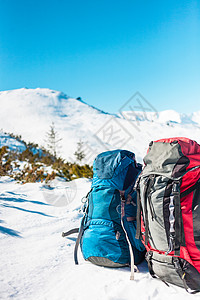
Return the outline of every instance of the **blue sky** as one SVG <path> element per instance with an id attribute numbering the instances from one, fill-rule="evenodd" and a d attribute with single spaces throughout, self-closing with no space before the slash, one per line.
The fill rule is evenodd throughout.
<path id="1" fill-rule="evenodd" d="M 77 1 L 59 0 L 55 1 L 47 0 L 0 0 L 0 90 L 4 90 L 25 87 L 31 88 L 44 87 L 62 91 L 71 96 L 75 97 L 79 96 L 88 103 L 110 112 L 117 112 L 124 103 L 138 90 L 158 111 L 166 109 L 174 109 L 180 112 L 189 112 L 200 110 L 200 1 L 196 0 L 129 1 L 109 0 Z"/>

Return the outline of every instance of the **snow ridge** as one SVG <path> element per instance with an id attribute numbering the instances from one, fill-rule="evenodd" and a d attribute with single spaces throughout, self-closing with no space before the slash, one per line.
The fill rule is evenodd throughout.
<path id="1" fill-rule="evenodd" d="M 168 110 L 159 112 L 125 111 L 121 114 L 116 115 L 107 113 L 89 105 L 80 98 L 75 99 L 61 92 L 45 88 L 41 88 L 31 89 L 24 88 L 20 89 L 0 92 L 0 102 L 1 106 L 0 115 L 0 127 L 5 132 L 10 132 L 21 136 L 27 142 L 33 142 L 42 146 L 46 146 L 45 141 L 46 133 L 49 129 L 53 121 L 57 131 L 62 139 L 61 144 L 60 155 L 67 160 L 74 161 L 74 153 L 77 148 L 77 143 L 80 140 L 84 143 L 86 155 L 85 162 L 91 164 L 96 155 L 103 151 L 119 148 L 123 148 L 135 152 L 137 159 L 141 161 L 146 152 L 149 143 L 153 140 L 170 137 L 181 136 L 185 136 L 200 142 L 200 110 L 189 115 L 179 113 L 173 110 Z"/>

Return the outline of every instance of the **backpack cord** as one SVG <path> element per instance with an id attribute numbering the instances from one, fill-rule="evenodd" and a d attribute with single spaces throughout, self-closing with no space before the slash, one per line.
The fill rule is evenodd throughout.
<path id="1" fill-rule="evenodd" d="M 130 253 L 131 263 L 130 262 L 131 271 L 130 280 L 134 280 L 134 276 L 135 268 L 138 273 L 139 271 L 136 265 L 134 265 L 134 256 L 132 247 L 130 241 L 128 237 L 128 235 L 125 229 L 122 218 L 121 220 L 121 224 L 126 236 L 126 239 L 128 243 Z"/>
<path id="2" fill-rule="evenodd" d="M 121 201 L 121 224 L 126 237 L 126 238 L 129 248 L 131 263 L 130 262 L 131 271 L 130 280 L 134 280 L 134 274 L 135 268 L 137 272 L 139 272 L 137 266 L 134 265 L 134 255 L 131 243 L 128 236 L 126 229 L 125 230 L 123 219 L 125 215 L 125 201 L 124 192 L 122 191 L 120 191 Z"/>

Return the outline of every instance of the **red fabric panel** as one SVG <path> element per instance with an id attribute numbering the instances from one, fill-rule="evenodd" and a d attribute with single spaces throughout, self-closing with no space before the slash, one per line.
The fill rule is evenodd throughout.
<path id="1" fill-rule="evenodd" d="M 200 168 L 198 168 L 185 174 L 182 179 L 181 186 L 181 193 L 185 191 L 187 189 L 194 185 L 198 180 L 200 177 Z"/>
<path id="2" fill-rule="evenodd" d="M 184 142 L 188 144 L 191 140 L 187 138 L 183 137 L 175 137 L 171 138 L 168 138 L 160 139 L 154 142 L 163 142 L 170 143 L 176 141 L 180 142 L 180 141 Z"/>

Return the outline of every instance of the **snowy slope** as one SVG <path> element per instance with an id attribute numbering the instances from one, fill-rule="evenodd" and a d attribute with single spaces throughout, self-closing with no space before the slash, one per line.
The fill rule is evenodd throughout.
<path id="1" fill-rule="evenodd" d="M 74 265 L 73 256 L 73 252 L 76 235 L 66 238 L 61 238 L 61 232 L 80 225 L 81 214 L 78 212 L 81 205 L 80 199 L 86 194 L 90 187 L 90 181 L 85 179 L 79 179 L 74 181 L 73 188 L 75 192 L 71 202 L 67 205 L 62 207 L 50 205 L 43 191 L 42 184 L 38 183 L 21 185 L 17 184 L 12 180 L 7 177 L 2 177 L 0 183 L 0 205 L 1 209 L 0 222 L 0 235 L 1 253 L 0 266 L 1 270 L 0 275 L 0 299 L 33 300 L 130 300 L 134 299 L 141 300 L 156 300 L 199 299 L 200 295 L 190 295 L 183 289 L 173 286 L 168 287 L 161 281 L 151 278 L 147 270 L 147 266 L 144 261 L 139 267 L 140 273 L 135 274 L 135 281 L 130 281 L 130 268 L 114 269 L 99 267 L 83 260 L 80 250 L 79 253 L 79 266 Z M 52 196 L 56 196 L 55 190 L 52 190 Z"/>
<path id="2" fill-rule="evenodd" d="M 81 139 L 85 142 L 89 139 L 91 145 L 92 141 L 96 142 L 92 135 L 95 127 L 105 122 L 109 117 L 109 115 L 86 104 L 82 101 L 70 98 L 66 95 L 60 92 L 47 89 L 31 89 L 21 88 L 23 89 L 0 92 L 0 102 L 1 106 L 0 117 L 0 126 L 4 131 L 22 135 L 23 140 L 34 142 L 40 145 L 45 145 L 46 133 L 49 129 L 53 121 L 60 137 L 63 139 L 61 143 L 62 145 L 61 153 L 66 159 L 73 155 L 77 142 Z"/>
<path id="3" fill-rule="evenodd" d="M 0 132 L 0 148 L 4 146 L 8 147 L 11 150 L 22 152 L 25 150 L 26 150 L 26 145 L 22 142 L 17 140 L 16 138 L 12 137 L 8 134 L 1 131 Z"/>
<path id="4" fill-rule="evenodd" d="M 47 89 L 30 89 L 22 88 L 22 89 L 0 92 L 0 102 L 1 106 L 0 115 L 0 127 L 6 132 L 12 132 L 19 135 L 19 133 L 26 142 L 35 142 L 41 146 L 45 144 L 46 133 L 49 129 L 53 121 L 57 131 L 62 139 L 61 143 L 60 155 L 69 160 L 73 160 L 75 151 L 77 147 L 77 142 L 81 139 L 84 144 L 84 151 L 86 155 L 85 161 L 91 164 L 95 156 L 100 152 L 118 148 L 122 148 L 130 150 L 136 153 L 136 157 L 141 161 L 146 152 L 149 142 L 160 138 L 178 136 L 185 136 L 195 140 L 200 143 L 200 111 L 195 112 L 191 115 L 181 114 L 172 110 L 165 111 L 156 113 L 147 111 L 145 113 L 141 111 L 126 112 L 116 115 L 109 114 L 90 106 L 84 102 L 76 99 L 71 98 L 60 92 Z"/>
<path id="5" fill-rule="evenodd" d="M 195 112 L 191 114 L 182 113 L 178 113 L 177 111 L 170 109 L 172 110 L 167 110 L 158 112 L 156 111 L 152 112 L 146 111 L 123 111 L 122 114 L 124 117 L 128 116 L 128 120 L 129 119 L 133 121 L 148 121 L 153 122 L 151 121 L 161 124 L 168 124 L 172 123 L 176 124 L 180 124 L 184 126 L 185 124 L 200 125 L 200 111 Z"/>

